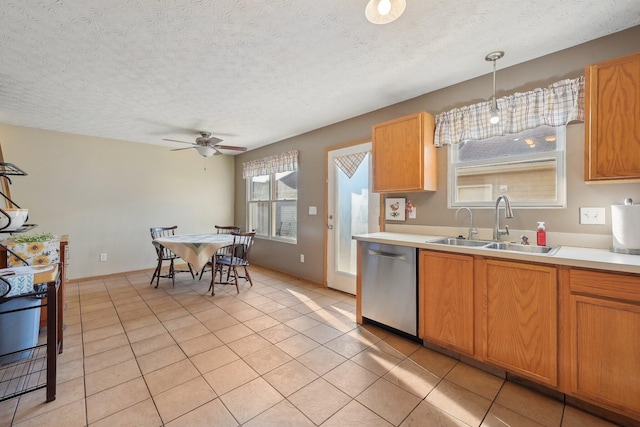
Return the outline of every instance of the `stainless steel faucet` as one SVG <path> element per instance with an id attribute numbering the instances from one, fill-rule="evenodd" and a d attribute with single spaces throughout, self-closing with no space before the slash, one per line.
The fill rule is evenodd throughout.
<path id="1" fill-rule="evenodd" d="M 506 195 L 502 194 L 497 199 L 495 205 L 495 223 L 493 233 L 493 240 L 498 242 L 501 235 L 509 235 L 509 230 L 507 225 L 505 225 L 505 229 L 501 230 L 499 227 L 499 205 L 502 200 L 505 206 L 505 218 L 513 218 L 513 215 L 509 200 Z"/>
<path id="2" fill-rule="evenodd" d="M 454 217 L 455 217 L 456 220 L 458 216 L 458 214 L 461 210 L 465 210 L 468 211 L 469 215 L 469 226 L 467 239 L 471 240 L 472 239 L 474 234 L 478 234 L 478 232 L 477 228 L 473 226 L 473 218 L 472 211 L 467 207 L 462 207 L 458 209 L 457 209 Z"/>

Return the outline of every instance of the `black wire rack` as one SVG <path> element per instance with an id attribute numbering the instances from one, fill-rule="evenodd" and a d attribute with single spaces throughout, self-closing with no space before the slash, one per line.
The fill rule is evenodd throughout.
<path id="1" fill-rule="evenodd" d="M 61 287 L 58 279 L 39 287 L 37 291 L 11 297 L 0 297 L 0 322 L 8 320 L 8 315 L 27 310 L 32 310 L 47 306 L 47 327 L 46 338 L 39 337 L 38 343 L 34 346 L 0 355 L 0 402 L 40 389 L 46 388 L 46 402 L 55 401 L 56 395 L 57 358 L 62 345 L 62 337 L 58 327 L 58 310 L 62 309 L 59 303 L 59 294 Z M 40 298 L 40 304 L 10 309 L 3 309 L 4 303 L 19 298 Z M 47 300 L 43 303 L 45 295 Z"/>

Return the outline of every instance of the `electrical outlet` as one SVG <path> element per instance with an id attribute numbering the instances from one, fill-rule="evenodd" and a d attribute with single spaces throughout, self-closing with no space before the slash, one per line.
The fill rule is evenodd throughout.
<path id="1" fill-rule="evenodd" d="M 605 224 L 605 208 L 588 208 L 584 207 L 580 209 L 580 224 Z"/>
<path id="2" fill-rule="evenodd" d="M 102 262 L 107 261 L 107 253 L 101 253 L 100 256 L 100 261 Z"/>
<path id="3" fill-rule="evenodd" d="M 304 263 L 304 254 L 300 254 L 300 263 Z"/>

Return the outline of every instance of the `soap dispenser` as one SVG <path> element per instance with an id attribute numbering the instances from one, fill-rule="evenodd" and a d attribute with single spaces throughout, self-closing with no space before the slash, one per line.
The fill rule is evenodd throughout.
<path id="1" fill-rule="evenodd" d="M 546 246 L 546 234 L 545 223 L 543 222 L 538 222 L 537 233 L 537 245 L 540 246 Z"/>

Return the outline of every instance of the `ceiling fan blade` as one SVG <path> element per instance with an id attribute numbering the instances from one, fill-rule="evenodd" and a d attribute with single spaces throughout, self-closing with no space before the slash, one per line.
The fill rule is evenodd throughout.
<path id="1" fill-rule="evenodd" d="M 194 146 L 190 147 L 182 148 L 174 149 L 169 150 L 171 151 L 178 151 L 190 149 L 197 148 Z"/>
<path id="2" fill-rule="evenodd" d="M 182 143 L 194 145 L 196 145 L 196 144 L 189 142 L 182 141 L 170 139 L 163 139 L 163 141 L 177 142 Z"/>
<path id="3" fill-rule="evenodd" d="M 217 144 L 220 142 L 222 142 L 222 139 L 212 136 L 207 139 L 206 144 L 212 146 Z"/>
<path id="4" fill-rule="evenodd" d="M 245 147 L 234 146 L 220 145 L 215 145 L 214 149 L 215 148 L 218 149 L 222 149 L 238 151 L 247 151 L 247 148 Z"/>

